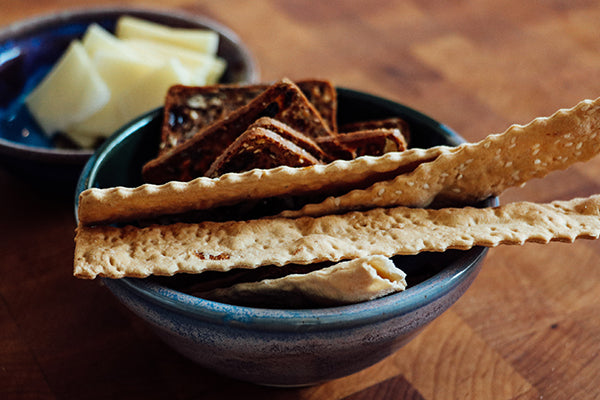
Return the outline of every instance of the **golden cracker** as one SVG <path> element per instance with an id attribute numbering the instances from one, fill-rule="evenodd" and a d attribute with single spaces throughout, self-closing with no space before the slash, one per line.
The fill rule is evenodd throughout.
<path id="1" fill-rule="evenodd" d="M 161 185 L 146 184 L 135 188 L 118 187 L 103 189 L 94 188 L 83 191 L 79 198 L 78 218 L 80 224 L 89 225 L 132 220 L 213 208 L 235 204 L 245 201 L 287 195 L 305 195 L 319 192 L 328 188 L 334 183 L 339 186 L 359 187 L 377 180 L 412 168 L 419 163 L 429 161 L 455 148 L 439 146 L 431 149 L 414 149 L 399 153 L 389 153 L 379 157 L 367 156 L 348 161 L 339 160 L 326 165 L 318 165 L 301 168 L 280 167 L 268 170 L 254 170 L 241 173 L 230 173 L 214 179 L 206 178 L 198 178 L 188 182 L 171 182 Z"/>
<path id="2" fill-rule="evenodd" d="M 377 182 L 367 189 L 351 191 L 338 197 L 330 197 L 318 204 L 308 204 L 301 209 L 284 211 L 278 215 L 293 218 L 304 215 L 316 216 L 359 209 L 396 206 L 427 207 L 433 203 L 454 205 L 475 203 L 491 196 L 497 196 L 508 188 L 519 186 L 533 178 L 541 178 L 553 171 L 564 169 L 577 162 L 586 161 L 597 155 L 600 150 L 600 98 L 595 100 L 584 100 L 572 108 L 559 110 L 551 116 L 535 119 L 525 126 L 514 125 L 502 134 L 491 135 L 479 142 L 463 144 L 455 151 L 442 154 L 430 162 L 420 164 L 413 172 L 400 175 L 392 180 Z"/>
<path id="3" fill-rule="evenodd" d="M 201 297 L 222 302 L 256 306 L 272 305 L 274 304 L 289 307 L 324 306 L 334 306 L 361 302 L 375 299 L 396 292 L 404 290 L 407 286 L 405 273 L 396 267 L 390 259 L 379 255 L 375 255 L 342 262 L 305 274 L 292 274 L 276 279 L 266 279 L 261 281 L 239 283 L 229 287 L 215 289 L 199 295 Z"/>
<path id="4" fill-rule="evenodd" d="M 387 209 L 378 208 L 367 211 L 319 217 L 285 218 L 188 224 L 159 225 L 143 228 L 102 226 L 77 228 L 74 268 L 74 276 L 91 279 L 97 276 L 116 278 L 129 276 L 170 275 L 177 273 L 200 273 L 206 271 L 225 271 L 235 268 L 253 268 L 263 265 L 307 264 L 325 261 L 334 262 L 377 254 L 389 257 L 402 254 L 415 254 L 425 251 L 444 251 L 448 249 L 469 249 L 475 246 L 493 247 L 502 244 L 522 244 L 526 242 L 573 241 L 578 238 L 597 238 L 600 234 L 600 194 L 588 198 L 542 204 L 521 202 L 481 209 L 471 207 L 434 209 L 399 207 Z"/>

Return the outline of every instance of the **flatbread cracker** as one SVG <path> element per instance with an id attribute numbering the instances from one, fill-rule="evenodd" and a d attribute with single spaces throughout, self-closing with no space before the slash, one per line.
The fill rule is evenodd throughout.
<path id="1" fill-rule="evenodd" d="M 414 149 L 398 153 L 389 153 L 379 157 L 361 157 L 350 161 L 340 160 L 324 165 L 319 165 L 301 168 L 280 167 L 268 170 L 254 170 L 241 173 L 229 173 L 213 179 L 203 177 L 187 182 L 171 182 L 161 185 L 146 184 L 135 188 L 117 187 L 104 189 L 94 188 L 83 191 L 79 198 L 78 218 L 80 224 L 87 225 L 127 221 L 164 215 L 169 215 L 236 204 L 245 201 L 261 199 L 285 195 L 308 195 L 339 187 L 366 187 L 373 182 L 411 170 L 420 163 L 429 161 L 444 153 L 455 151 L 453 147 L 440 146 L 429 149 Z"/>
<path id="2" fill-rule="evenodd" d="M 497 196 L 510 187 L 519 186 L 533 178 L 541 178 L 553 171 L 564 169 L 577 162 L 586 161 L 597 155 L 600 150 L 600 98 L 595 100 L 584 100 L 571 109 L 559 110 L 550 117 L 538 118 L 524 126 L 514 125 L 502 134 L 491 135 L 478 143 L 467 143 L 458 147 L 456 151 L 443 154 L 428 163 L 423 163 L 410 173 L 401 175 L 392 180 L 378 182 L 365 190 L 355 190 L 343 195 L 329 198 L 318 204 L 308 204 L 299 210 L 285 210 L 277 216 L 292 218 L 306 215 L 317 216 L 359 209 L 396 206 L 427 207 L 434 203 L 445 205 L 473 204 L 491 196 Z"/>
<path id="3" fill-rule="evenodd" d="M 539 118 L 524 126 L 514 125 L 503 134 L 492 135 L 477 143 L 463 145 L 453 148 L 442 146 L 424 150 L 412 149 L 399 153 L 389 153 L 379 157 L 362 157 L 349 161 L 340 160 L 324 166 L 313 166 L 299 169 L 285 167 L 228 174 L 215 179 L 199 178 L 189 182 L 172 182 L 162 185 L 144 185 L 134 188 L 89 189 L 80 194 L 79 221 L 85 225 L 124 221 L 230 205 L 246 201 L 286 195 L 308 195 L 338 188 L 356 189 L 344 195 L 327 198 L 323 203 L 307 205 L 300 210 L 288 210 L 278 215 L 290 218 L 306 215 L 315 216 L 352 210 L 399 205 L 426 207 L 435 201 L 450 204 L 468 204 L 500 193 L 508 187 L 520 185 L 530 179 L 543 177 L 553 170 L 563 169 L 576 162 L 590 159 L 600 151 L 600 112 L 598 100 L 585 100 L 569 110 L 560 110 L 548 118 Z"/>
<path id="4" fill-rule="evenodd" d="M 249 282 L 239 283 L 229 287 L 215 289 L 205 293 L 196 294 L 200 297 L 227 303 L 251 306 L 287 307 L 334 306 L 356 303 L 375 299 L 396 292 L 406 290 L 406 274 L 395 266 L 391 259 L 378 255 L 373 255 L 335 264 L 331 266 L 304 274 L 293 274 L 275 279 L 267 279 L 256 282 Z"/>
<path id="5" fill-rule="evenodd" d="M 225 271 L 235 268 L 253 268 L 263 265 L 307 264 L 325 261 L 334 262 L 377 254 L 389 257 L 402 254 L 415 254 L 425 251 L 441 252 L 450 249 L 469 249 L 475 246 L 493 247 L 502 244 L 522 244 L 526 242 L 573 241 L 578 238 L 597 239 L 600 234 L 600 194 L 588 198 L 542 204 L 520 202 L 482 209 L 472 207 L 433 209 L 399 207 L 387 209 L 378 208 L 362 212 L 293 219 L 283 218 L 189 224 L 158 225 L 144 228 L 103 226 L 77 228 L 74 264 L 74 276 L 91 279 L 100 276 L 114 278 L 156 275 L 172 275 L 176 273 L 199 273 L 210 270 Z"/>

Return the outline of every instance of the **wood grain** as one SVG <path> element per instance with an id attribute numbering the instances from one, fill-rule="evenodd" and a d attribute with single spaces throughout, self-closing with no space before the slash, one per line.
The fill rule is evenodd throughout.
<path id="1" fill-rule="evenodd" d="M 264 388 L 221 377 L 175 354 L 96 282 L 79 281 L 71 277 L 74 229 L 71 193 L 53 194 L 0 168 L 0 399 L 103 399 L 107 398 L 298 399 L 595 399 L 600 398 L 600 262 L 600 242 L 581 241 L 573 244 L 530 245 L 492 249 L 476 282 L 458 302 L 405 347 L 378 364 L 353 375 L 317 386 L 299 389 Z M 409 105 L 441 121 L 472 142 L 511 126 L 600 95 L 600 3 L 590 0 L 526 2 L 512 0 L 447 2 L 437 0 L 314 2 L 303 0 L 271 0 L 256 2 L 238 0 L 165 0 L 161 2 L 129 1 L 129 5 L 163 7 L 208 16 L 234 29 L 255 55 L 265 81 L 288 78 L 324 77 L 346 87 L 368 91 Z M 501 201 L 549 201 L 600 193 L 600 158 L 506 192 Z M 0 25 L 47 12 L 81 6 L 80 0 L 29 0 L 25 8 L 22 2 L 1 1 Z M 86 5 L 122 4 L 110 1 L 88 1 Z"/>

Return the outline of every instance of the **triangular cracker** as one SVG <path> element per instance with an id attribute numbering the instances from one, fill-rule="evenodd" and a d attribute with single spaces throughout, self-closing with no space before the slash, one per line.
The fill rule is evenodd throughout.
<path id="1" fill-rule="evenodd" d="M 275 118 L 308 136 L 313 138 L 334 136 L 318 112 L 298 87 L 291 81 L 284 79 L 272 85 L 246 105 L 237 109 L 224 118 L 208 126 L 193 136 L 171 150 L 146 163 L 142 169 L 142 174 L 146 182 L 155 183 L 164 183 L 172 180 L 179 181 L 187 181 L 204 175 L 214 160 L 255 121 L 261 117 L 268 116 Z"/>

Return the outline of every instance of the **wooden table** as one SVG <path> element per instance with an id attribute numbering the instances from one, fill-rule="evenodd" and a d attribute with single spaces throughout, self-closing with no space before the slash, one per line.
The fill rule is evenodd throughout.
<path id="1" fill-rule="evenodd" d="M 492 249 L 482 271 L 467 294 L 408 345 L 375 366 L 354 375 L 314 387 L 287 390 L 259 387 L 225 378 L 197 366 L 171 351 L 139 320 L 118 303 L 97 281 L 80 281 L 71 276 L 74 228 L 71 193 L 50 194 L 0 169 L 0 399 L 208 398 L 329 399 L 600 399 L 600 242 L 580 241 L 573 244 L 528 245 Z M 555 1 L 527 2 L 511 0 L 477 1 L 351 1 L 343 2 L 273 1 L 252 2 L 241 0 L 204 1 L 163 0 L 160 5 L 211 17 L 233 28 L 256 55 L 264 79 L 320 77 L 332 79 L 337 85 L 363 90 L 405 103 L 447 124 L 472 142 L 505 130 L 511 123 L 523 123 L 600 94 L 600 3 L 591 1 Z M 600 193 L 600 158 L 504 193 L 502 202 L 518 200 L 548 201 Z M 0 25 L 45 12 L 76 6 L 79 1 L 4 1 L 0 1 Z M 137 0 L 129 4 L 153 5 Z"/>

